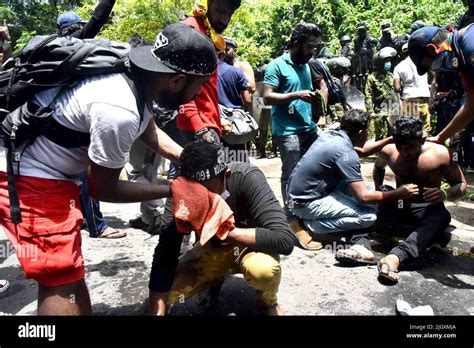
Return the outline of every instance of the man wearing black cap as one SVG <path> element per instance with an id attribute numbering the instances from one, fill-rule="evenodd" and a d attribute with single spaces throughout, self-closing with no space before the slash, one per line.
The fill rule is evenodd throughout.
<path id="1" fill-rule="evenodd" d="M 75 180 L 78 174 L 87 172 L 90 192 L 93 197 L 107 202 L 139 202 L 170 196 L 170 186 L 134 183 L 119 180 L 120 172 L 129 158 L 129 152 L 134 141 L 139 138 L 154 151 L 177 163 L 182 149 L 155 126 L 151 109 L 152 101 L 172 110 L 194 97 L 216 69 L 217 63 L 214 47 L 207 37 L 184 24 L 172 24 L 159 33 L 154 46 L 146 46 L 132 49 L 129 54 L 131 65 L 130 78 L 134 81 L 135 93 L 123 74 L 105 74 L 87 78 L 70 87 L 56 98 L 54 89 L 36 94 L 32 101 L 40 106 L 51 105 L 54 119 L 65 127 L 76 131 L 90 134 L 90 145 L 67 149 L 42 136 L 23 150 L 18 170 L 22 175 L 16 178 L 17 191 L 21 204 L 22 222 L 14 225 L 9 218 L 10 204 L 8 198 L 5 150 L 0 146 L 0 222 L 15 248 L 34 248 L 38 251 L 36 259 L 18 253 L 26 278 L 33 278 L 39 282 L 38 315 L 91 314 L 91 305 L 87 288 L 84 280 L 85 270 L 81 249 L 81 239 L 80 230 L 82 214 L 79 208 L 79 189 Z M 71 295 L 76 299 L 70 302 Z"/>
<path id="2" fill-rule="evenodd" d="M 411 37 L 408 44 L 408 49 L 410 57 L 416 66 L 419 74 L 422 75 L 426 73 L 431 69 L 436 72 L 458 71 L 465 90 L 465 103 L 457 113 L 447 127 L 436 136 L 428 139 L 428 140 L 440 143 L 444 143 L 447 139 L 453 136 L 467 126 L 474 118 L 474 62 L 472 58 L 474 54 L 474 26 L 469 26 L 462 30 L 453 33 L 445 29 L 434 26 L 422 28 L 414 32 Z"/>
<path id="3" fill-rule="evenodd" d="M 376 49 L 378 42 L 376 38 L 369 34 L 365 23 L 362 22 L 357 24 L 356 28 L 357 30 L 357 36 L 354 43 L 354 50 L 356 55 L 363 51 L 372 51 L 372 52 Z"/>
<path id="4" fill-rule="evenodd" d="M 381 31 L 382 33 L 379 42 L 378 49 L 381 49 L 388 46 L 389 47 L 396 48 L 394 42 L 394 36 L 391 30 L 390 24 L 386 23 L 381 25 Z"/>
<path id="5" fill-rule="evenodd" d="M 115 3 L 115 0 L 100 0 L 92 15 L 90 20 L 88 21 L 83 20 L 79 15 L 72 11 L 65 12 L 58 17 L 57 22 L 58 34 L 64 36 L 71 36 L 82 39 L 94 38 L 106 23 L 109 17 Z"/>
<path id="6" fill-rule="evenodd" d="M 227 64 L 232 65 L 240 69 L 244 74 L 247 80 L 250 95 L 252 95 L 256 90 L 255 74 L 249 62 L 245 61 L 241 61 L 238 57 L 237 53 L 238 51 L 238 47 L 236 41 L 232 38 L 225 38 L 226 47 L 225 54 L 225 58 L 224 60 Z"/>
<path id="7" fill-rule="evenodd" d="M 364 89 L 367 77 L 368 74 L 372 72 L 372 60 L 373 56 L 378 44 L 378 40 L 374 37 L 369 34 L 365 23 L 358 23 L 356 29 L 357 27 L 357 36 L 354 42 L 354 56 L 352 60 L 353 69 L 353 73 L 356 78 L 354 80 L 355 85 L 358 89 L 362 91 Z"/>

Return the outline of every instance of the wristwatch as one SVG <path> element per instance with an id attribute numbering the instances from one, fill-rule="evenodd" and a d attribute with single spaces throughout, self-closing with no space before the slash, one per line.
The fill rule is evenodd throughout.
<path id="1" fill-rule="evenodd" d="M 197 132 L 195 134 L 196 137 L 199 137 L 208 132 L 210 130 L 206 127 L 203 128 Z"/>

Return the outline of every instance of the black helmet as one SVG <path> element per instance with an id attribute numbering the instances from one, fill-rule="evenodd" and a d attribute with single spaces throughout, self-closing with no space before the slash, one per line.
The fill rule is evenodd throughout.
<path id="1" fill-rule="evenodd" d="M 411 26 L 411 32 L 413 32 L 417 30 L 426 26 L 426 23 L 422 20 L 418 20 L 414 22 L 413 22 Z"/>
<path id="2" fill-rule="evenodd" d="M 388 58 L 392 58 L 396 56 L 397 55 L 397 51 L 391 47 L 384 47 L 376 53 L 373 57 L 373 63 L 374 67 L 378 70 L 383 70 L 384 60 Z"/>
<path id="3" fill-rule="evenodd" d="M 349 35 L 345 35 L 340 38 L 340 42 L 343 43 L 351 42 L 351 37 Z"/>

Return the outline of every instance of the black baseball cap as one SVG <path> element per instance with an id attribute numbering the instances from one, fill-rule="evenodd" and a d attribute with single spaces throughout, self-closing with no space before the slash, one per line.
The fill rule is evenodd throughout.
<path id="1" fill-rule="evenodd" d="M 207 76 L 213 74 L 217 67 L 217 57 L 214 45 L 208 37 L 201 33 L 193 27 L 182 23 L 177 23 L 166 26 L 157 36 L 154 46 L 144 46 L 130 49 L 129 56 L 131 63 L 141 69 L 152 72 L 161 73 L 182 73 L 192 75 Z"/>
<path id="2" fill-rule="evenodd" d="M 387 24 L 382 24 L 381 27 L 382 31 L 384 32 L 388 32 L 392 29 L 391 28 L 390 24 L 386 23 Z"/>
<path id="3" fill-rule="evenodd" d="M 427 26 L 429 27 L 424 27 L 417 30 L 411 35 L 408 44 L 408 52 L 411 59 L 417 68 L 418 74 L 421 76 L 428 72 L 429 68 L 422 66 L 422 62 L 423 58 L 427 55 L 426 46 L 431 43 L 433 38 L 438 32 L 440 28 L 436 26 Z"/>
<path id="4" fill-rule="evenodd" d="M 357 24 L 356 28 L 357 30 L 362 29 L 366 29 L 366 25 L 365 22 L 361 22 Z"/>

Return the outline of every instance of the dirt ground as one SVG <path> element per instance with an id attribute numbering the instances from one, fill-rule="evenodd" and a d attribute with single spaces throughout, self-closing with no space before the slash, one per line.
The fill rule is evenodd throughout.
<path id="1" fill-rule="evenodd" d="M 443 246 L 435 246 L 417 261 L 401 269 L 401 280 L 396 286 L 388 287 L 377 282 L 377 269 L 373 266 L 359 267 L 343 267 L 334 259 L 331 242 L 324 249 L 317 252 L 304 251 L 295 247 L 293 254 L 281 258 L 282 278 L 279 294 L 279 302 L 288 315 L 394 315 L 396 299 L 404 299 L 413 306 L 430 305 L 436 315 L 474 315 L 474 260 L 472 247 L 474 239 L 473 202 L 463 200 L 456 203 L 450 203 L 448 207 L 453 216 L 451 233 L 447 234 L 450 240 Z M 104 204 L 102 210 L 110 226 L 128 232 L 127 238 L 115 240 L 92 239 L 83 231 L 83 251 L 86 263 L 86 281 L 90 291 L 94 314 L 102 315 L 146 315 L 146 300 L 148 293 L 148 281 L 153 251 L 159 240 L 159 236 L 151 236 L 142 231 L 129 228 L 127 222 L 139 212 L 139 204 Z M 193 298 L 171 309 L 172 315 L 256 315 L 256 300 L 255 291 L 247 285 L 241 275 L 227 277 L 220 294 L 217 308 L 210 309 L 197 305 L 198 298 Z M 24 279 L 15 254 L 8 254 L 0 260 L 0 279 L 8 279 L 11 285 L 8 291 L 0 295 L 0 312 L 22 315 L 36 313 L 37 286 L 34 281 Z M 281 161 L 277 158 L 253 161 L 265 174 L 277 197 L 281 200 L 279 180 Z M 390 236 L 386 238 L 374 238 L 374 248 L 377 258 L 381 258 L 398 239 Z M 373 165 L 368 161 L 362 164 L 364 178 L 369 182 Z M 10 246 L 0 230 L 0 246 L 5 250 Z M 469 175 L 470 191 L 474 192 L 474 177 Z"/>

